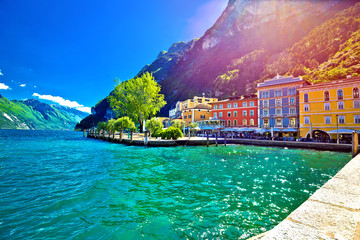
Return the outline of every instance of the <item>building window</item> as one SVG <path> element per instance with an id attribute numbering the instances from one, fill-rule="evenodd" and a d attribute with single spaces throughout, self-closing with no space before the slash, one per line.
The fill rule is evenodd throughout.
<path id="1" fill-rule="evenodd" d="M 247 102 L 243 102 L 242 105 L 243 107 L 247 107 Z"/>
<path id="2" fill-rule="evenodd" d="M 304 124 L 310 124 L 310 117 L 304 117 Z"/>
<path id="3" fill-rule="evenodd" d="M 290 105 L 295 105 L 295 99 L 296 98 L 292 97 L 290 99 Z"/>
<path id="4" fill-rule="evenodd" d="M 344 102 L 338 102 L 338 109 L 344 109 Z"/>
<path id="5" fill-rule="evenodd" d="M 266 98 L 266 96 L 265 92 L 262 92 L 262 98 Z"/>
<path id="6" fill-rule="evenodd" d="M 237 120 L 234 120 L 234 126 L 237 126 Z"/>
<path id="7" fill-rule="evenodd" d="M 253 126 L 254 126 L 254 119 L 250 119 L 250 125 Z"/>
<path id="8" fill-rule="evenodd" d="M 277 118 L 276 121 L 276 126 L 282 126 L 282 119 L 281 118 Z"/>
<path id="9" fill-rule="evenodd" d="M 187 116 L 184 116 L 184 119 L 187 119 Z"/>
<path id="10" fill-rule="evenodd" d="M 324 103 L 324 110 L 328 111 L 329 109 L 330 111 L 330 103 Z"/>
<path id="11" fill-rule="evenodd" d="M 344 99 L 343 98 L 343 90 L 341 89 L 340 88 L 337 92 L 337 96 L 338 100 Z"/>
<path id="12" fill-rule="evenodd" d="M 213 105 L 213 109 L 217 109 L 217 105 Z"/>
<path id="13" fill-rule="evenodd" d="M 293 95 L 296 95 L 296 88 L 293 88 Z"/>
<path id="14" fill-rule="evenodd" d="M 292 95 L 292 89 L 290 87 L 288 90 L 288 95 Z"/>
<path id="15" fill-rule="evenodd" d="M 243 121 L 243 125 L 246 126 L 247 124 L 247 120 L 245 118 Z"/>
<path id="16" fill-rule="evenodd" d="M 189 115 L 188 118 L 188 119 L 192 119 L 191 118 L 192 115 Z"/>
<path id="17" fill-rule="evenodd" d="M 201 119 L 205 119 L 205 115 L 201 115 Z"/>
<path id="18" fill-rule="evenodd" d="M 254 116 L 254 110 L 250 110 L 250 116 Z"/>
<path id="19" fill-rule="evenodd" d="M 217 113 L 215 111 L 214 115 L 214 119 L 217 119 Z"/>
<path id="20" fill-rule="evenodd" d="M 264 107 L 268 107 L 268 100 L 264 100 Z"/>
<path id="21" fill-rule="evenodd" d="M 295 118 L 291 118 L 290 121 L 290 125 L 291 127 L 295 127 L 296 123 L 296 119 Z"/>
<path id="22" fill-rule="evenodd" d="M 330 96 L 329 95 L 329 91 L 325 91 L 324 94 L 324 101 L 329 101 Z"/>
<path id="23" fill-rule="evenodd" d="M 237 111 L 234 111 L 233 113 L 234 117 L 237 117 Z"/>
<path id="24" fill-rule="evenodd" d="M 355 115 L 354 118 L 354 123 L 359 124 L 360 124 L 360 115 Z"/>
<path id="25" fill-rule="evenodd" d="M 268 116 L 268 110 L 266 108 L 264 111 L 264 116 Z"/>
<path id="26" fill-rule="evenodd" d="M 266 94 L 266 98 L 269 98 L 269 92 L 267 90 Z"/>
<path id="27" fill-rule="evenodd" d="M 227 112 L 227 117 L 231 117 L 231 112 Z"/>
<path id="28" fill-rule="evenodd" d="M 341 124 L 345 124 L 345 116 L 343 115 L 339 115 L 338 118 L 338 123 Z"/>
<path id="29" fill-rule="evenodd" d="M 269 123 L 268 119 L 264 119 L 264 127 L 269 127 Z"/>
<path id="30" fill-rule="evenodd" d="M 304 104 L 304 111 L 307 111 L 305 112 L 309 111 L 309 104 Z"/>
<path id="31" fill-rule="evenodd" d="M 309 102 L 309 98 L 308 93 L 305 93 L 304 96 L 304 102 Z"/>
<path id="32" fill-rule="evenodd" d="M 219 112 L 219 117 L 223 117 L 223 113 L 221 112 Z"/>
<path id="33" fill-rule="evenodd" d="M 219 109 L 223 109 L 223 105 L 221 103 L 219 106 Z"/>
<path id="34" fill-rule="evenodd" d="M 296 109 L 294 108 L 290 108 L 290 115 L 295 115 L 296 113 Z"/>
<path id="35" fill-rule="evenodd" d="M 278 97 L 282 95 L 282 91 L 280 90 L 275 90 L 275 97 Z"/>
<path id="36" fill-rule="evenodd" d="M 227 123 L 228 126 L 231 126 L 231 120 L 228 120 Z"/>
<path id="37" fill-rule="evenodd" d="M 230 103 L 228 103 L 227 106 L 227 108 L 231 108 L 232 104 Z"/>
<path id="38" fill-rule="evenodd" d="M 250 101 L 250 106 L 254 106 L 254 101 Z"/>
<path id="39" fill-rule="evenodd" d="M 278 99 L 276 101 L 276 106 L 279 107 L 281 106 L 281 101 L 282 100 Z"/>
<path id="40" fill-rule="evenodd" d="M 353 90 L 353 98 L 359 98 L 359 88 L 357 87 L 356 86 Z"/>
<path id="41" fill-rule="evenodd" d="M 352 102 L 354 103 L 353 106 L 354 104 L 354 108 L 360 108 L 360 101 L 358 100 Z"/>
<path id="42" fill-rule="evenodd" d="M 243 112 L 243 116 L 247 116 L 247 111 L 245 109 Z"/>
<path id="43" fill-rule="evenodd" d="M 325 124 L 331 124 L 331 116 L 325 116 Z"/>
<path id="44" fill-rule="evenodd" d="M 279 117 L 280 116 L 282 111 L 280 110 L 282 109 L 276 109 L 276 113 Z"/>
<path id="45" fill-rule="evenodd" d="M 239 107 L 238 106 L 238 103 L 234 103 L 233 106 L 235 108 Z"/>

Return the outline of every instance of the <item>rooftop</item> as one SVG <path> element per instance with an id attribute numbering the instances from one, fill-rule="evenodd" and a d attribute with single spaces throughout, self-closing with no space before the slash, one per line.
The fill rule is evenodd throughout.
<path id="1" fill-rule="evenodd" d="M 203 109 L 210 110 L 211 108 L 212 107 L 206 104 L 198 104 L 192 107 L 186 108 L 187 109 Z"/>
<path id="2" fill-rule="evenodd" d="M 310 85 L 299 89 L 300 91 L 305 90 L 317 88 L 316 89 L 326 88 L 329 87 L 333 85 L 335 86 L 338 85 L 344 86 L 345 84 L 354 85 L 360 85 L 360 77 L 349 77 L 351 78 L 347 78 L 330 81 L 316 84 Z"/>
<path id="3" fill-rule="evenodd" d="M 304 81 L 301 77 L 297 77 L 295 78 L 291 76 L 290 77 L 286 77 L 280 76 L 278 75 L 271 79 L 266 80 L 262 83 L 259 83 L 257 86 L 257 88 L 272 86 L 276 85 L 292 83 L 300 82 Z"/>

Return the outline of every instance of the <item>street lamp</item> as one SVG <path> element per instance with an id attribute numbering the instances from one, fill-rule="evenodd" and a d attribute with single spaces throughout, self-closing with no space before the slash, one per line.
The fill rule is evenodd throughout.
<path id="1" fill-rule="evenodd" d="M 338 126 L 338 115 L 336 115 L 336 119 L 337 129 L 337 144 L 339 144 L 339 139 Z"/>

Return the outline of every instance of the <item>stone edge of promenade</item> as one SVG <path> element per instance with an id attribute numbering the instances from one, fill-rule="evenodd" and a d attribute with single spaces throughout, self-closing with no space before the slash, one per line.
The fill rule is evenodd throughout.
<path id="1" fill-rule="evenodd" d="M 281 147 L 298 148 L 318 150 L 329 151 L 348 152 L 352 152 L 352 145 L 348 144 L 336 144 L 326 143 L 304 142 L 278 141 L 261 140 L 247 139 L 230 139 L 225 140 L 227 144 L 232 144 L 249 145 L 271 147 Z M 180 140 L 149 140 L 146 146 L 151 147 L 160 147 L 183 146 L 207 146 L 207 139 L 195 140 L 189 140 L 184 138 Z M 130 145 L 145 146 L 144 142 L 143 140 L 135 139 L 130 143 L 130 139 L 124 139 L 121 141 L 117 138 L 113 139 L 106 137 L 95 137 L 98 139 L 112 142 L 116 143 L 120 143 Z M 216 145 L 216 140 L 212 137 L 209 141 L 209 145 Z M 222 138 L 217 141 L 219 145 L 224 145 L 224 139 Z M 95 138 L 94 136 L 88 135 L 89 138 Z"/>
<path id="2" fill-rule="evenodd" d="M 342 239 L 351 240 L 360 239 L 360 153 L 346 165 L 331 179 L 319 189 L 306 201 L 294 211 L 284 220 L 273 229 L 260 235 L 250 238 L 252 240 L 271 240 L 275 239 L 288 240 L 325 239 Z"/>

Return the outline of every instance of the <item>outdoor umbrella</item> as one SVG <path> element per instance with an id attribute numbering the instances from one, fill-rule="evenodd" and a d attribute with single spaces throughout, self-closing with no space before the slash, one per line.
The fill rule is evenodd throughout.
<path id="1" fill-rule="evenodd" d="M 344 134 L 352 134 L 353 132 L 354 131 L 359 132 L 358 130 L 350 129 L 340 129 L 336 130 L 337 129 L 329 131 L 326 133 L 333 134 L 337 134 L 335 133 Z"/>
<path id="2" fill-rule="evenodd" d="M 286 132 L 296 132 L 299 131 L 293 128 L 288 128 L 281 131 Z"/>

